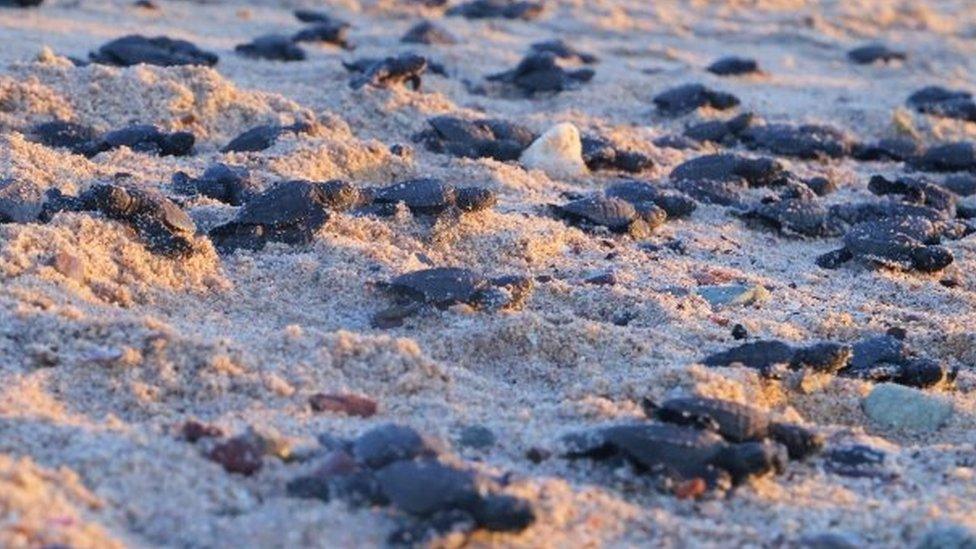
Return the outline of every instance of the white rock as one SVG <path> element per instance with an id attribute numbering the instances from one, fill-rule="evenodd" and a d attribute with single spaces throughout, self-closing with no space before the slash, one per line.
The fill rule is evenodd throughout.
<path id="1" fill-rule="evenodd" d="M 523 166 L 528 169 L 538 169 L 555 178 L 573 177 L 587 173 L 587 169 L 582 157 L 582 145 L 579 131 L 572 123 L 562 123 L 554 126 L 534 141 L 522 154 L 520 160 Z"/>

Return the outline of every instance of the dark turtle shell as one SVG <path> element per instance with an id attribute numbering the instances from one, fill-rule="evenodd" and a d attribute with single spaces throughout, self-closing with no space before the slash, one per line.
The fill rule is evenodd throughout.
<path id="1" fill-rule="evenodd" d="M 388 284 L 388 289 L 402 298 L 443 307 L 458 303 L 472 303 L 476 301 L 482 291 L 488 288 L 490 283 L 487 279 L 469 269 L 442 267 L 410 272 L 395 278 Z"/>
<path id="2" fill-rule="evenodd" d="M 691 478 L 703 476 L 708 468 L 715 460 L 718 454 L 726 447 L 726 443 L 716 433 L 666 424 L 648 423 L 636 423 L 610 426 L 602 429 L 599 434 L 606 442 L 640 467 L 652 470 L 663 470 L 677 473 L 684 478 Z"/>
<path id="3" fill-rule="evenodd" d="M 909 269 L 913 267 L 917 251 L 929 242 L 937 241 L 940 233 L 937 225 L 926 219 L 918 217 L 908 217 L 904 218 L 892 218 L 862 223 L 853 226 L 844 237 L 845 248 L 855 257 L 885 265 Z"/>
<path id="4" fill-rule="evenodd" d="M 572 201 L 560 206 L 555 207 L 556 212 L 572 223 L 597 225 L 606 227 L 615 232 L 627 232 L 633 222 L 639 219 L 638 211 L 632 204 L 624 200 L 618 198 L 595 196 Z"/>
<path id="5" fill-rule="evenodd" d="M 273 226 L 282 226 L 299 224 L 307 220 L 322 217 L 326 206 L 325 196 L 320 184 L 303 180 L 293 180 L 279 183 L 270 189 L 250 200 L 240 211 L 235 221 L 239 223 Z"/>
<path id="6" fill-rule="evenodd" d="M 698 397 L 686 397 L 667 400 L 651 411 L 657 419 L 671 423 L 696 426 L 716 431 L 731 442 L 741 442 L 753 440 L 759 440 L 768 436 L 769 424 L 767 414 L 757 408 L 727 400 Z"/>
<path id="7" fill-rule="evenodd" d="M 456 198 L 455 188 L 439 180 L 430 178 L 421 178 L 398 183 L 375 191 L 373 199 L 375 204 L 396 204 L 402 202 L 414 213 L 429 214 L 438 214 L 455 204 Z"/>

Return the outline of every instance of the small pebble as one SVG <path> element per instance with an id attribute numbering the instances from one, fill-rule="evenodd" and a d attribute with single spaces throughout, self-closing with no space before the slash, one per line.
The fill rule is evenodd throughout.
<path id="1" fill-rule="evenodd" d="M 953 414 L 952 404 L 938 395 L 927 393 L 921 390 L 890 383 L 884 383 L 876 386 L 862 403 L 862 408 L 867 416 L 878 425 L 891 429 L 915 432 L 932 432 L 943 426 Z"/>
<path id="2" fill-rule="evenodd" d="M 528 169 L 540 169 L 552 178 L 564 178 L 575 177 L 587 173 L 587 168 L 582 156 L 582 144 L 580 134 L 577 128 L 571 123 L 562 123 L 552 127 L 530 145 L 522 154 L 520 158 L 522 165 Z"/>
<path id="3" fill-rule="evenodd" d="M 346 393 L 316 393 L 309 398 L 309 402 L 312 409 L 317 412 L 332 412 L 341 413 L 352 416 L 367 418 L 376 414 L 378 406 L 375 401 L 367 397 Z"/>

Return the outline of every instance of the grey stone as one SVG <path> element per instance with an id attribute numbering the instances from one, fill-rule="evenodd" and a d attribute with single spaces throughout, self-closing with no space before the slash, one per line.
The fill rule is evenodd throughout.
<path id="1" fill-rule="evenodd" d="M 875 423 L 889 428 L 917 432 L 925 432 L 937 430 L 947 422 L 953 412 L 952 404 L 940 397 L 917 389 L 889 383 L 884 383 L 876 386 L 863 402 L 862 406 L 864 411 Z"/>
<path id="2" fill-rule="evenodd" d="M 768 299 L 770 295 L 768 290 L 760 285 L 747 285 L 734 284 L 730 285 L 724 285 L 702 286 L 697 288 L 697 294 L 708 302 L 712 307 L 717 308 L 738 305 L 745 305 L 764 302 Z"/>
<path id="3" fill-rule="evenodd" d="M 944 524 L 932 528 L 927 532 L 918 545 L 916 549 L 976 549 L 976 532 L 963 526 L 951 524 Z"/>

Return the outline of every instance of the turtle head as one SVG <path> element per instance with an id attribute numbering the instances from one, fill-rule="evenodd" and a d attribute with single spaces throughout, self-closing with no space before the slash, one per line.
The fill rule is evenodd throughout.
<path id="1" fill-rule="evenodd" d="M 954 258 L 950 249 L 940 245 L 930 245 L 917 248 L 912 253 L 912 260 L 914 267 L 920 271 L 927 272 L 936 272 L 941 270 L 953 262 Z"/>
<path id="2" fill-rule="evenodd" d="M 729 472 L 735 484 L 738 484 L 753 476 L 760 476 L 772 472 L 780 473 L 784 471 L 788 460 L 788 450 L 781 444 L 769 441 L 732 444 L 720 452 L 716 460 L 716 465 Z"/>

